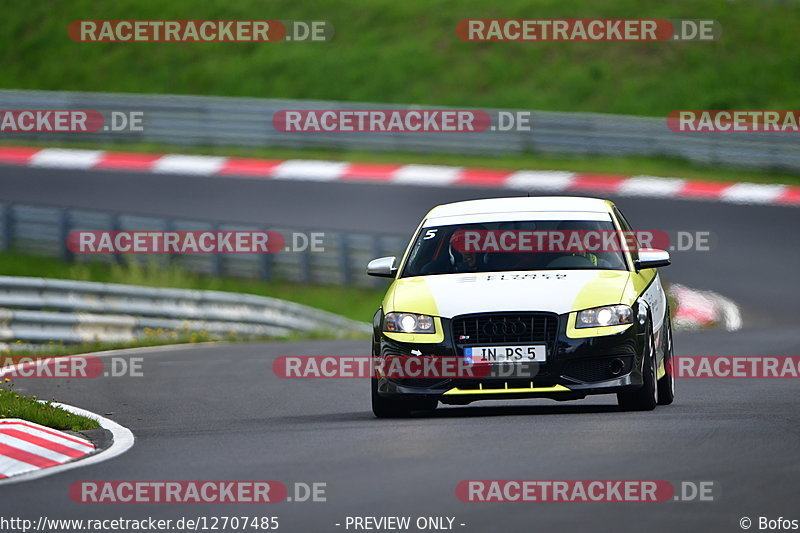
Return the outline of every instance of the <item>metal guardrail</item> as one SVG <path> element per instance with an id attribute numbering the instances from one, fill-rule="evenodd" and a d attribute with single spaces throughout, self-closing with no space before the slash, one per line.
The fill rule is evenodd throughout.
<path id="1" fill-rule="evenodd" d="M 533 152 L 620 156 L 666 156 L 713 164 L 800 172 L 800 147 L 793 136 L 779 133 L 674 133 L 667 128 L 666 119 L 593 113 L 531 112 L 533 126 L 531 131 L 512 132 L 452 133 L 288 133 L 277 131 L 272 124 L 273 114 L 284 109 L 425 109 L 431 106 L 406 106 L 383 104 L 302 100 L 162 95 L 0 90 L 0 109 L 92 109 L 106 114 L 112 111 L 144 111 L 143 130 L 134 132 L 99 132 L 87 134 L 43 133 L 0 133 L 0 138 L 21 138 L 57 140 L 86 140 L 127 143 L 146 142 L 176 145 L 313 148 L 389 151 L 433 152 L 498 155 Z"/>
<path id="2" fill-rule="evenodd" d="M 16 250 L 37 255 L 54 256 L 70 261 L 104 261 L 110 263 L 129 261 L 145 262 L 155 260 L 162 266 L 175 265 L 185 270 L 207 275 L 265 279 L 277 279 L 302 283 L 382 286 L 383 281 L 365 276 L 365 266 L 372 258 L 389 255 L 400 255 L 405 248 L 408 237 L 362 233 L 325 232 L 322 241 L 323 251 L 299 251 L 264 254 L 130 255 L 96 254 L 85 256 L 72 254 L 67 246 L 67 236 L 73 230 L 96 231 L 205 231 L 264 230 L 279 231 L 286 236 L 294 231 L 309 232 L 295 228 L 260 227 L 120 214 L 89 210 L 0 203 L 0 250 Z"/>
<path id="3" fill-rule="evenodd" d="M 34 278 L 0 276 L 0 345 L 9 341 L 31 344 L 49 342 L 77 343 L 97 340 L 105 342 L 129 341 L 150 335 L 204 332 L 210 338 L 243 338 L 284 336 L 293 332 L 323 332 L 332 334 L 368 333 L 370 325 L 290 302 L 262 296 L 221 292 L 155 288 L 126 285 Z M 0 248 L 74 261 L 137 262 L 157 261 L 160 266 L 174 266 L 205 275 L 285 280 L 306 283 L 374 285 L 382 282 L 364 275 L 364 267 L 375 256 L 397 254 L 406 246 L 404 239 L 397 236 L 324 232 L 323 251 L 284 252 L 273 254 L 140 255 L 96 254 L 89 256 L 74 255 L 67 247 L 67 237 L 72 230 L 143 231 L 191 231 L 266 230 L 290 232 L 287 228 L 261 228 L 110 213 L 88 210 L 0 203 Z"/>
<path id="4" fill-rule="evenodd" d="M 356 333 L 369 333 L 370 325 L 295 303 L 262 296 L 215 291 L 154 288 L 126 285 L 38 278 L 0 276 L 0 341 L 19 341 L 29 343 L 54 342 L 75 343 L 95 341 L 116 342 L 151 336 L 204 332 L 210 338 L 246 338 L 287 335 L 293 332 L 323 332 L 340 336 Z"/>

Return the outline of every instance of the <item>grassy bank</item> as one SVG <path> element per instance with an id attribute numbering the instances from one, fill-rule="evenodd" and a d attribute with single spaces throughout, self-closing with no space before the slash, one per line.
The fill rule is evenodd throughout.
<path id="1" fill-rule="evenodd" d="M 18 418 L 57 429 L 77 431 L 98 428 L 99 424 L 95 420 L 72 414 L 54 405 L 50 401 L 40 402 L 36 396 L 27 396 L 16 393 L 12 380 L 5 378 L 0 378 L 0 419 L 7 418 Z"/>
<path id="2" fill-rule="evenodd" d="M 395 1 L 321 0 L 311 3 L 275 0 L 266 4 L 256 0 L 192 2 L 187 1 L 127 0 L 104 2 L 80 1 L 19 3 L 4 9 L 4 22 L 0 27 L 0 88 L 193 94 L 523 108 L 662 116 L 675 109 L 792 109 L 796 104 L 796 76 L 800 62 L 795 30 L 800 20 L 800 4 L 793 2 L 733 2 L 678 0 L 666 4 L 652 0 L 577 0 L 573 2 L 510 0 L 495 5 L 477 0 L 445 0 L 433 6 L 421 0 Z M 67 24 L 77 19 L 286 19 L 329 20 L 335 28 L 335 39 L 328 43 L 76 43 L 67 38 Z M 591 18 L 713 18 L 722 25 L 722 38 L 715 42 L 568 42 L 463 42 L 456 37 L 455 26 L 461 18 Z"/>

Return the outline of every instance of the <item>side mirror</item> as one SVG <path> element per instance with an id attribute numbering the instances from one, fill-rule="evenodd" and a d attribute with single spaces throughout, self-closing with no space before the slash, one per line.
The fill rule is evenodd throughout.
<path id="1" fill-rule="evenodd" d="M 367 269 L 367 274 L 371 276 L 381 277 L 394 278 L 397 272 L 397 267 L 394 266 L 396 258 L 395 256 L 389 256 L 375 259 L 369 262 Z"/>
<path id="2" fill-rule="evenodd" d="M 671 264 L 670 254 L 667 251 L 655 249 L 640 249 L 638 252 L 639 259 L 633 262 L 637 271 L 643 269 L 655 268 L 667 266 Z"/>

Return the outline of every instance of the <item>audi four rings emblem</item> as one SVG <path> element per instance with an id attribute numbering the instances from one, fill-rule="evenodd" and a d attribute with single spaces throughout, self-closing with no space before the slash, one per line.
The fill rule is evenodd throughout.
<path id="1" fill-rule="evenodd" d="M 486 335 L 494 336 L 498 335 L 511 336 L 509 335 L 519 336 L 525 334 L 528 329 L 526 324 L 519 320 L 514 321 L 496 322 L 493 321 L 487 322 L 482 326 L 482 332 Z"/>

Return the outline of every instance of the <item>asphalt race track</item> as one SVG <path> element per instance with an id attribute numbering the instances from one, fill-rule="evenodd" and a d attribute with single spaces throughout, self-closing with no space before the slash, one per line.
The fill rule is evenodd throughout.
<path id="1" fill-rule="evenodd" d="M 546 531 L 569 526 L 588 531 L 617 531 L 620 525 L 651 531 L 740 531 L 739 518 L 764 516 L 796 518 L 800 487 L 800 413 L 796 379 L 679 379 L 675 404 L 644 413 L 618 413 L 614 397 L 595 397 L 577 402 L 529 401 L 476 403 L 466 407 L 441 407 L 433 415 L 402 420 L 376 420 L 369 410 L 369 384 L 364 380 L 283 380 L 272 375 L 272 361 L 280 355 L 367 355 L 368 341 L 315 341 L 292 343 L 222 344 L 152 351 L 144 355 L 143 376 L 89 380 L 18 380 L 18 389 L 104 414 L 132 430 L 137 440 L 131 451 L 107 462 L 24 483 L 0 487 L 0 516 L 67 518 L 124 518 L 239 515 L 279 517 L 282 531 L 343 531 L 346 516 L 455 516 L 455 531 Z M 86 207 L 180 217 L 330 229 L 361 229 L 406 234 L 431 205 L 460 199 L 513 194 L 509 191 L 313 183 L 7 168 L 1 168 L 2 200 Z M 767 207 L 639 198 L 614 198 L 637 229 L 706 230 L 714 235 L 712 251 L 675 253 L 664 278 L 693 287 L 715 290 L 736 301 L 743 309 L 744 329 L 730 333 L 719 330 L 675 333 L 678 355 L 800 355 L 800 331 L 797 322 L 800 209 L 787 207 Z M 73 503 L 66 490 L 77 480 L 189 480 L 193 479 L 326 482 L 327 503 L 283 503 L 272 505 L 94 505 Z M 715 482 L 715 502 L 619 503 L 463 503 L 456 498 L 455 486 L 465 479 L 644 479 Z"/>
<path id="2" fill-rule="evenodd" d="M 800 495 L 797 392 L 794 380 L 686 380 L 679 382 L 676 404 L 645 413 L 619 413 L 611 396 L 563 404 L 549 401 L 480 403 L 467 407 L 442 407 L 431 416 L 395 421 L 372 418 L 366 380 L 282 380 L 271 375 L 271 360 L 280 355 L 365 354 L 367 342 L 316 342 L 307 343 L 200 346 L 185 350 L 156 352 L 145 357 L 143 378 L 104 378 L 87 382 L 25 382 L 24 389 L 102 413 L 113 412 L 112 418 L 130 428 L 138 438 L 133 450 L 108 462 L 25 483 L 0 487 L 0 511 L 5 516 L 84 518 L 278 515 L 285 531 L 336 531 L 347 515 L 453 515 L 463 531 L 546 530 L 568 524 L 592 524 L 591 531 L 614 531 L 618 521 L 637 522 L 654 531 L 733 531 L 742 516 L 791 516 Z M 131 480 L 264 479 L 327 483 L 328 503 L 282 503 L 269 506 L 130 505 L 74 504 L 66 493 L 75 480 Z M 463 503 L 456 499 L 455 486 L 463 479 L 649 479 L 714 481 L 719 487 L 717 502 L 625 504 Z M 695 333 L 676 336 L 679 351 L 697 354 L 738 353 L 743 345 L 762 345 L 759 354 L 771 353 L 758 336 Z M 798 349 L 797 337 L 772 345 Z"/>

